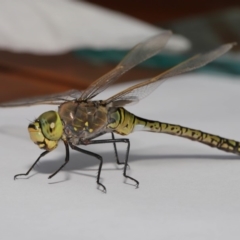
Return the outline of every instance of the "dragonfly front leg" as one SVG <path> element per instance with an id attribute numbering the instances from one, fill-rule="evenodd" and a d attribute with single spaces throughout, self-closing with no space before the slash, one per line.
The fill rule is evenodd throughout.
<path id="1" fill-rule="evenodd" d="M 50 152 L 48 151 L 44 151 L 43 154 L 42 152 L 38 158 L 26 173 L 22 174 L 18 174 L 14 176 L 14 180 L 18 178 L 16 177 L 23 176 L 27 176 L 31 171 L 40 159 L 48 153 Z"/>
<path id="2" fill-rule="evenodd" d="M 135 179 L 131 177 L 126 174 L 127 168 L 129 165 L 128 166 L 129 153 L 130 147 L 130 143 L 129 139 L 126 138 L 122 139 L 118 139 L 112 138 L 114 139 L 98 140 L 92 140 L 88 142 L 88 144 L 92 144 L 109 143 L 114 143 L 116 144 L 118 142 L 124 142 L 128 144 L 127 146 L 126 157 L 125 155 L 124 170 L 123 174 L 126 178 L 130 179 L 136 183 L 136 188 L 138 188 L 139 184 L 139 182 Z"/>
<path id="3" fill-rule="evenodd" d="M 100 176 L 102 168 L 103 160 L 101 156 L 95 153 L 82 149 L 76 146 L 71 143 L 69 143 L 69 144 L 72 149 L 88 155 L 95 157 L 100 161 L 99 168 L 98 167 L 97 183 L 99 185 L 103 188 L 103 192 L 107 193 L 106 192 L 106 187 L 101 183 L 100 182 Z"/>
<path id="4" fill-rule="evenodd" d="M 65 146 L 66 152 L 65 163 L 56 171 L 51 175 L 47 178 L 50 179 L 58 173 L 69 161 L 69 147 L 67 142 L 63 140 Z"/>

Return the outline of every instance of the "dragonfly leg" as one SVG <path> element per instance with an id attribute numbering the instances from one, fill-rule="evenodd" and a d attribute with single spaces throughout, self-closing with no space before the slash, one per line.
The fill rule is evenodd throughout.
<path id="1" fill-rule="evenodd" d="M 100 182 L 100 177 L 102 168 L 103 160 L 101 156 L 95 153 L 82 149 L 70 143 L 69 144 L 72 149 L 88 155 L 95 157 L 100 161 L 99 168 L 98 167 L 97 183 L 99 185 L 103 188 L 103 192 L 107 193 L 106 192 L 106 187 L 101 183 Z"/>
<path id="2" fill-rule="evenodd" d="M 130 143 L 129 139 L 125 138 L 121 139 L 114 139 L 98 140 L 92 140 L 87 144 L 96 144 L 105 143 L 109 143 L 124 142 L 128 144 L 127 146 L 126 157 L 125 155 L 124 170 L 123 174 L 126 178 L 130 179 L 136 183 L 136 188 L 138 188 L 139 184 L 139 182 L 135 179 L 131 177 L 126 174 L 127 168 L 129 166 L 128 163 L 129 153 L 130 147 Z"/>
<path id="3" fill-rule="evenodd" d="M 117 142 L 113 141 L 113 143 L 115 155 L 117 164 L 120 165 L 122 165 L 126 163 L 124 162 L 120 162 L 119 159 L 117 150 L 116 143 Z M 112 137 L 112 139 L 115 140 L 114 133 L 111 133 Z"/>
<path id="4" fill-rule="evenodd" d="M 138 188 L 139 184 L 139 182 L 135 179 L 131 177 L 126 174 L 128 163 L 129 153 L 130 147 L 130 143 L 129 139 L 125 139 L 128 144 L 126 153 L 125 162 L 124 171 L 123 173 L 124 177 L 125 177 L 129 179 L 130 179 L 136 183 L 136 188 Z"/>
<path id="5" fill-rule="evenodd" d="M 22 174 L 18 174 L 14 176 L 14 180 L 18 178 L 20 176 L 27 176 L 31 171 L 40 159 L 48 153 L 50 152 L 48 151 L 44 151 L 44 152 L 40 154 L 40 155 L 34 163 L 26 173 Z"/>
<path id="6" fill-rule="evenodd" d="M 58 173 L 69 161 L 69 147 L 67 142 L 65 141 L 63 141 L 65 146 L 66 152 L 65 163 L 56 171 L 47 178 L 50 179 Z"/>

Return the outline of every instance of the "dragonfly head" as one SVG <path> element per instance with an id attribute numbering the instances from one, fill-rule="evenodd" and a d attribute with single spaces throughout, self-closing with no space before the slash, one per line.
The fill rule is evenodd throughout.
<path id="1" fill-rule="evenodd" d="M 58 113 L 54 111 L 48 111 L 39 116 L 33 123 L 29 124 L 28 129 L 30 136 L 31 140 L 36 144 L 42 149 L 44 149 L 50 151 L 56 148 L 58 144 L 58 142 L 61 138 L 63 133 L 63 125 Z"/>

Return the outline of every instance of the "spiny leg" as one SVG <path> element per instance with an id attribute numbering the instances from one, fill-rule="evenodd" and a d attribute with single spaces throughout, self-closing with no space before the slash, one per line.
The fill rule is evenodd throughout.
<path id="1" fill-rule="evenodd" d="M 88 155 L 95 157 L 100 161 L 99 168 L 98 167 L 97 183 L 99 185 L 103 188 L 103 192 L 107 193 L 106 192 L 106 187 L 101 183 L 100 182 L 100 176 L 102 168 L 103 161 L 101 156 L 95 153 L 82 149 L 70 143 L 69 144 L 72 149 Z"/>
<path id="2" fill-rule="evenodd" d="M 66 152 L 65 163 L 56 171 L 47 178 L 50 179 L 58 173 L 69 161 L 69 147 L 67 142 L 63 140 L 65 146 Z"/>
<path id="3" fill-rule="evenodd" d="M 129 139 L 125 138 L 123 139 L 114 139 L 98 140 L 91 140 L 91 141 L 87 143 L 90 144 L 96 144 L 105 143 L 109 143 L 124 142 L 128 144 L 127 147 L 126 155 L 125 158 L 124 167 L 124 171 L 123 173 L 124 177 L 128 178 L 135 182 L 136 184 L 136 188 L 138 188 L 139 184 L 139 182 L 135 179 L 127 175 L 126 173 L 128 165 L 129 152 L 130 148 L 130 143 Z"/>
<path id="4" fill-rule="evenodd" d="M 40 155 L 34 163 L 26 173 L 22 174 L 18 174 L 14 176 L 14 181 L 17 177 L 22 176 L 27 176 L 37 163 L 40 159 L 48 153 L 50 152 L 48 151 L 44 151 L 44 152 L 40 154 Z"/>

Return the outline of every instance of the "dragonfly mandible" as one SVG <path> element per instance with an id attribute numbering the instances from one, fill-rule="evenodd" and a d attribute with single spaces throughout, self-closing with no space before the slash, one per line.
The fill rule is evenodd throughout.
<path id="1" fill-rule="evenodd" d="M 123 173 L 124 177 L 133 181 L 138 188 L 139 182 L 127 174 L 127 170 L 130 147 L 130 142 L 128 138 L 115 138 L 114 133 L 126 136 L 135 131 L 146 131 L 170 134 L 196 141 L 221 150 L 238 154 L 240 153 L 240 142 L 186 127 L 157 121 L 149 120 L 136 116 L 125 109 L 124 106 L 133 102 L 137 102 L 151 93 L 162 83 L 169 78 L 201 67 L 212 61 L 228 51 L 234 46 L 234 43 L 226 44 L 221 46 L 216 49 L 206 53 L 197 55 L 162 73 L 148 80 L 142 82 L 126 89 L 105 100 L 91 100 L 115 81 L 123 74 L 135 66 L 157 54 L 163 49 L 171 36 L 171 31 L 165 31 L 136 45 L 123 59 L 115 68 L 92 83 L 87 89 L 82 92 L 75 90 L 71 90 L 63 93 L 27 99 L 20 101 L 1 104 L 0 107 L 11 107 L 30 106 L 40 104 L 47 104 L 58 105 L 58 111 L 49 111 L 42 114 L 27 127 L 32 141 L 44 150 L 26 173 L 18 174 L 14 176 L 14 180 L 20 176 L 27 176 L 41 158 L 56 148 L 59 141 L 63 141 L 66 153 L 65 161 L 49 178 L 55 176 L 69 161 L 69 147 L 81 153 L 93 156 L 99 160 L 99 164 L 96 184 L 106 193 L 106 188 L 100 181 L 103 159 L 100 155 L 78 147 L 82 145 L 112 143 L 114 148 L 117 164 L 124 164 Z M 126 154 L 124 163 L 119 161 L 116 144 L 116 143 L 123 142 L 127 144 Z M 111 133 L 111 139 L 95 140 L 95 138 L 107 133 Z"/>

